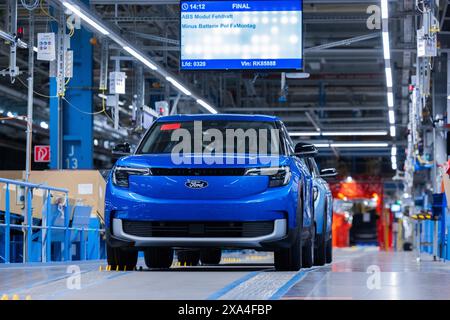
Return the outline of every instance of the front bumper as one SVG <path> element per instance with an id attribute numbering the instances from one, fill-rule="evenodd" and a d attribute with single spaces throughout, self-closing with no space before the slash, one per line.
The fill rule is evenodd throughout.
<path id="1" fill-rule="evenodd" d="M 114 247 L 173 247 L 211 247 L 234 248 L 264 248 L 266 243 L 275 243 L 284 239 L 288 238 L 287 219 L 278 219 L 274 221 L 274 228 L 272 233 L 261 236 L 248 238 L 244 237 L 230 237 L 212 238 L 204 237 L 200 238 L 186 237 L 141 237 L 124 233 L 121 219 L 113 219 L 112 224 L 113 234 L 107 233 L 107 240 L 110 245 Z"/>

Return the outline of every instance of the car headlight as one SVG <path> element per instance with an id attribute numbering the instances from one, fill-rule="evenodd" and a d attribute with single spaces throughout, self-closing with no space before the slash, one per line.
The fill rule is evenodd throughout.
<path id="1" fill-rule="evenodd" d="M 269 187 L 275 187 L 284 186 L 288 184 L 290 180 L 291 176 L 291 172 L 290 167 L 286 166 L 281 167 L 277 167 L 259 168 L 246 169 L 245 175 L 250 176 L 269 176 Z"/>
<path id="2" fill-rule="evenodd" d="M 146 176 L 151 175 L 151 170 L 148 168 L 135 168 L 129 167 L 117 166 L 116 168 L 115 166 L 112 176 L 112 181 L 114 185 L 122 187 L 129 187 L 129 176 L 132 175 L 142 175 Z"/>

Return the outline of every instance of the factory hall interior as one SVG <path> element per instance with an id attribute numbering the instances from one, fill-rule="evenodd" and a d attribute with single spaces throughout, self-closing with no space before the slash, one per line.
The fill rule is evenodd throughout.
<path id="1" fill-rule="evenodd" d="M 0 0 L 0 307 L 16 300 L 123 300 L 168 301 L 169 314 L 195 319 L 243 316 L 269 318 L 285 306 L 312 300 L 377 300 L 450 300 L 450 0 L 33 0 Z M 225 310 L 217 307 L 214 300 L 226 300 Z"/>

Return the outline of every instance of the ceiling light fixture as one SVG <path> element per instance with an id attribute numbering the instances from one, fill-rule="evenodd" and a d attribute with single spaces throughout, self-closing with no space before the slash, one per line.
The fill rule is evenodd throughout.
<path id="1" fill-rule="evenodd" d="M 388 100 L 388 106 L 389 108 L 393 108 L 394 106 L 394 97 L 392 92 L 388 92 L 387 96 Z"/>
<path id="2" fill-rule="evenodd" d="M 319 136 L 322 134 L 319 132 L 293 132 L 288 134 L 292 137 L 298 137 L 315 136 Z"/>
<path id="3" fill-rule="evenodd" d="M 391 137 L 395 137 L 396 135 L 396 129 L 395 125 L 391 125 L 393 126 L 390 126 L 390 135 Z"/>
<path id="4" fill-rule="evenodd" d="M 140 61 L 145 65 L 149 67 L 150 69 L 154 70 L 158 70 L 157 66 L 155 65 L 147 59 L 142 55 L 130 47 L 129 46 L 125 46 L 124 49 L 126 51 L 132 55 L 134 57 Z"/>
<path id="5" fill-rule="evenodd" d="M 179 83 L 173 78 L 169 76 L 165 78 L 169 82 L 183 93 L 188 96 L 192 95 L 192 93 L 187 89 Z"/>
<path id="6" fill-rule="evenodd" d="M 392 69 L 390 67 L 386 67 L 388 68 L 385 68 L 386 78 L 386 84 L 388 88 L 392 88 L 393 86 Z"/>
<path id="7" fill-rule="evenodd" d="M 331 147 L 342 148 L 382 148 L 387 147 L 390 145 L 387 143 L 331 143 L 330 145 Z"/>
<path id="8" fill-rule="evenodd" d="M 200 99 L 198 99 L 195 101 L 211 113 L 213 114 L 217 114 L 218 112 L 214 108 L 204 101 Z"/>
<path id="9" fill-rule="evenodd" d="M 383 48 L 384 59 L 386 60 L 390 60 L 391 59 L 390 50 L 389 33 L 387 32 L 382 32 Z"/>
<path id="10" fill-rule="evenodd" d="M 322 135 L 325 136 L 385 136 L 388 134 L 387 131 L 357 131 L 341 132 L 337 131 L 335 132 L 322 132 Z"/>
<path id="11" fill-rule="evenodd" d="M 389 122 L 391 125 L 395 125 L 395 114 L 393 110 L 389 110 Z"/>

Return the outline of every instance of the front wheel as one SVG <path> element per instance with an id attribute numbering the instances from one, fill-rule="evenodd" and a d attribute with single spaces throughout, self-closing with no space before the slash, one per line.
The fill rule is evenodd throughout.
<path id="1" fill-rule="evenodd" d="M 328 239 L 326 243 L 326 263 L 331 263 L 332 261 L 332 239 Z"/>
<path id="2" fill-rule="evenodd" d="M 145 265 L 150 269 L 168 269 L 172 265 L 174 252 L 172 248 L 160 247 L 152 247 L 148 248 L 144 251 Z"/>
<path id="3" fill-rule="evenodd" d="M 313 246 L 314 241 L 310 239 L 306 241 L 305 240 L 305 245 L 303 246 L 302 255 L 303 253 L 302 260 L 302 267 L 305 268 L 310 268 L 313 266 L 314 258 L 314 244 Z"/>
<path id="4" fill-rule="evenodd" d="M 111 270 L 129 271 L 134 270 L 137 264 L 138 256 L 138 251 L 130 249 L 120 248 L 114 248 L 107 244 L 107 260 L 108 264 L 111 268 Z"/>
<path id="5" fill-rule="evenodd" d="M 274 257 L 275 267 L 276 271 L 297 271 L 301 269 L 302 263 L 302 244 L 301 235 L 299 234 L 294 244 L 290 248 L 286 249 L 280 249 L 274 252 Z"/>
<path id="6" fill-rule="evenodd" d="M 314 254 L 314 265 L 319 266 L 323 266 L 326 262 L 326 249 L 327 249 L 325 237 L 323 235 L 319 235 L 318 239 L 317 240 L 317 247 Z"/>

